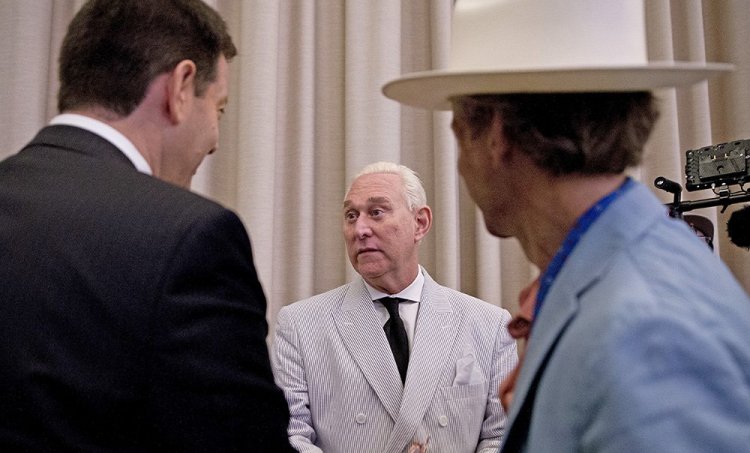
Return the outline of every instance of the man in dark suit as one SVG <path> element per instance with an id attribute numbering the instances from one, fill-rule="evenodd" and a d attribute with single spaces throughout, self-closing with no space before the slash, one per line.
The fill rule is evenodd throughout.
<path id="1" fill-rule="evenodd" d="M 186 190 L 199 163 L 218 146 L 218 122 L 227 101 L 227 63 L 237 53 L 222 18 L 200 0 L 93 0 L 85 4 L 70 25 L 61 50 L 59 106 L 60 114 L 17 154 L 0 163 L 0 451 L 287 451 L 288 408 L 273 380 L 266 343 L 265 298 L 254 267 L 249 239 L 239 218 L 233 212 Z"/>

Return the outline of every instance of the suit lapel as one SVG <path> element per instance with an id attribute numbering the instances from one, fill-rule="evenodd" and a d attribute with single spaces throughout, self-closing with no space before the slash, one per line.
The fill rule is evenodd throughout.
<path id="1" fill-rule="evenodd" d="M 528 408 L 532 405 L 537 382 L 559 338 L 576 315 L 581 297 L 603 274 L 615 256 L 635 240 L 661 216 L 666 216 L 666 212 L 659 203 L 653 203 L 654 197 L 643 185 L 638 184 L 613 203 L 592 226 L 568 259 L 551 287 L 539 316 L 535 321 L 527 347 L 522 368 L 515 387 L 513 401 L 509 414 L 506 447 L 513 451 L 511 442 L 525 439 L 530 419 L 519 417 L 522 406 Z M 640 212 L 637 217 L 632 217 L 631 212 Z"/>
<path id="2" fill-rule="evenodd" d="M 444 363 L 451 358 L 449 353 L 455 340 L 460 319 L 441 289 L 431 278 L 424 269 L 425 282 L 419 308 L 413 345 L 400 412 L 390 438 L 386 452 L 400 452 L 406 444 L 411 441 L 435 395 L 441 373 L 433 371 L 442 369 Z"/>
<path id="3" fill-rule="evenodd" d="M 555 301 L 544 306 L 544 316 L 540 316 L 534 323 L 532 336 L 528 342 L 520 374 L 515 384 L 513 400 L 508 416 L 508 428 L 505 443 L 509 451 L 518 451 L 525 440 L 529 422 L 528 411 L 532 409 L 533 402 L 539 377 L 543 371 L 546 361 L 553 349 L 557 340 L 578 310 L 578 302 L 574 292 L 559 290 L 561 274 L 547 295 L 547 302 Z"/>
<path id="4" fill-rule="evenodd" d="M 349 289 L 345 295 L 340 310 L 333 312 L 334 320 L 340 336 L 349 353 L 380 400 L 394 421 L 397 419 L 402 397 L 402 382 L 389 346 L 372 302 L 362 280 L 360 279 L 351 284 Z"/>

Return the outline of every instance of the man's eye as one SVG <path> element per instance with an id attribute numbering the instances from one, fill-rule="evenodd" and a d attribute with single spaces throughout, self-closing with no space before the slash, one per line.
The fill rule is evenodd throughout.
<path id="1" fill-rule="evenodd" d="M 371 211 L 371 215 L 376 216 L 382 215 L 385 212 L 381 209 L 374 209 Z"/>
<path id="2" fill-rule="evenodd" d="M 357 216 L 356 215 L 354 212 L 346 212 L 345 215 L 345 220 L 350 221 L 351 221 L 355 220 Z"/>

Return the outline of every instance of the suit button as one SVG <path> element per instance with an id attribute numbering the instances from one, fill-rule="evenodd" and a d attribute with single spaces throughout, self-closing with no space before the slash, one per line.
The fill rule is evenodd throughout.
<path id="1" fill-rule="evenodd" d="M 363 413 L 358 413 L 355 417 L 355 422 L 358 424 L 363 424 L 366 422 L 367 418 L 367 416 Z"/>
<path id="2" fill-rule="evenodd" d="M 442 415 L 438 418 L 438 422 L 441 427 L 444 427 L 448 425 L 448 417 L 444 415 Z"/>

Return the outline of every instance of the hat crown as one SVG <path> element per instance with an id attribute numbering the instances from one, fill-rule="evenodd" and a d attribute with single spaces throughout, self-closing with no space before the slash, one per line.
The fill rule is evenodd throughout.
<path id="1" fill-rule="evenodd" d="M 649 61 L 646 40 L 646 9 L 644 0 L 456 0 L 454 7 L 449 58 L 445 68 L 411 73 L 384 84 L 383 91 L 386 96 L 408 105 L 445 110 L 452 109 L 452 99 L 461 96 L 482 94 L 608 92 L 643 91 L 692 84 L 732 69 L 731 64 L 696 61 Z M 672 7 L 686 7 L 684 2 L 675 2 Z"/>
<path id="2" fill-rule="evenodd" d="M 478 70 L 530 70 L 569 67 L 608 67 L 644 65 L 647 61 L 644 0 L 458 0 L 454 8 L 451 50 L 448 66 L 452 69 L 467 71 Z"/>

